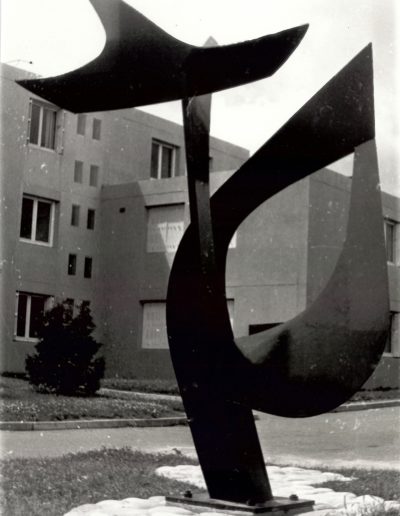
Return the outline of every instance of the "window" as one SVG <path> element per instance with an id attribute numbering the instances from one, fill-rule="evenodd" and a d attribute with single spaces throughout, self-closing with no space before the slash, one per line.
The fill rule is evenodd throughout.
<path id="1" fill-rule="evenodd" d="M 89 181 L 89 185 L 94 187 L 98 186 L 99 172 L 99 166 L 95 165 L 91 165 L 90 168 L 90 174 Z"/>
<path id="2" fill-rule="evenodd" d="M 159 179 L 173 177 L 176 175 L 176 161 L 177 147 L 163 142 L 154 141 L 152 142 L 151 161 L 151 178 Z"/>
<path id="3" fill-rule="evenodd" d="M 49 201 L 27 196 L 23 196 L 22 205 L 20 231 L 20 240 L 27 241 L 34 243 L 51 246 L 53 238 L 55 202 Z"/>
<path id="4" fill-rule="evenodd" d="M 77 255 L 75 254 L 69 254 L 68 259 L 68 275 L 72 275 L 70 276 L 76 275 L 77 259 Z"/>
<path id="5" fill-rule="evenodd" d="M 53 298 L 45 295 L 33 294 L 22 292 L 17 292 L 16 295 L 15 331 L 15 336 L 20 339 L 29 340 L 38 339 L 38 331 L 45 311 L 51 308 L 53 300 Z"/>
<path id="6" fill-rule="evenodd" d="M 75 306 L 74 299 L 70 298 L 67 298 L 63 303 L 64 308 L 67 316 L 67 318 L 72 318 L 74 314 L 74 310 Z"/>
<path id="7" fill-rule="evenodd" d="M 55 149 L 56 131 L 56 124 L 57 112 L 56 108 L 32 99 L 31 106 L 29 133 L 29 143 L 41 147 L 51 149 Z"/>
<path id="8" fill-rule="evenodd" d="M 396 263 L 396 258 L 397 258 L 396 254 L 397 234 L 396 236 L 397 230 L 397 224 L 394 220 L 388 219 L 384 219 L 384 228 L 386 247 L 387 261 L 391 263 Z"/>
<path id="9" fill-rule="evenodd" d="M 71 225 L 77 227 L 79 226 L 80 212 L 80 206 L 78 205 L 72 205 L 71 218 Z"/>
<path id="10" fill-rule="evenodd" d="M 168 342 L 166 326 L 166 306 L 165 302 L 145 302 L 143 305 L 143 316 L 142 339 L 142 349 L 168 349 Z"/>
<path id="11" fill-rule="evenodd" d="M 84 266 L 84 278 L 91 278 L 92 276 L 92 258 L 90 257 L 85 257 Z"/>
<path id="12" fill-rule="evenodd" d="M 93 209 L 88 209 L 87 218 L 87 229 L 93 230 L 95 225 L 95 210 Z"/>
<path id="13" fill-rule="evenodd" d="M 96 140 L 100 140 L 101 138 L 101 120 L 96 118 L 93 119 L 92 134 L 92 138 Z"/>
<path id="14" fill-rule="evenodd" d="M 169 253 L 176 252 L 184 231 L 184 204 L 178 205 L 148 207 L 148 217 L 147 244 L 146 246 L 147 252 L 165 252 Z"/>
<path id="15" fill-rule="evenodd" d="M 83 162 L 81 161 L 76 160 L 75 162 L 74 171 L 74 182 L 82 184 L 83 180 Z"/>
<path id="16" fill-rule="evenodd" d="M 390 326 L 388 336 L 386 342 L 385 349 L 385 353 L 392 354 L 396 356 L 400 356 L 400 314 L 397 312 L 390 312 Z"/>
<path id="17" fill-rule="evenodd" d="M 86 134 L 85 133 L 86 125 L 86 114 L 78 114 L 77 119 L 77 134 L 82 135 Z"/>

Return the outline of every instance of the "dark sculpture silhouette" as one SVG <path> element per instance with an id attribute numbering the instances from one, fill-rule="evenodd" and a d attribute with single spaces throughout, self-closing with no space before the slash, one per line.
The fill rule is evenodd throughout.
<path id="1" fill-rule="evenodd" d="M 80 69 L 54 78 L 20 81 L 21 85 L 55 103 L 76 112 L 122 108 L 182 98 L 183 106 L 191 222 L 177 251 L 170 277 L 167 301 L 167 325 L 171 354 L 194 441 L 209 493 L 216 508 L 235 507 L 255 513 L 308 506 L 310 502 L 282 500 L 273 497 L 269 483 L 251 409 L 289 417 L 301 417 L 319 414 L 340 405 L 362 386 L 374 369 L 383 351 L 389 323 L 388 290 L 381 203 L 374 134 L 372 47 L 367 46 L 311 99 L 209 199 L 209 138 L 211 95 L 204 94 L 253 81 L 271 75 L 283 64 L 304 36 L 306 25 L 251 41 L 223 47 L 197 48 L 176 40 L 120 0 L 91 0 L 106 29 L 107 44 L 100 56 Z M 314 303 L 292 320 L 262 333 L 235 340 L 231 329 L 225 295 L 225 265 L 229 242 L 240 223 L 259 205 L 286 187 L 354 151 L 355 159 L 351 203 L 346 240 L 332 277 Z M 209 502 L 190 499 L 192 504 Z"/>
<path id="2" fill-rule="evenodd" d="M 120 0 L 90 0 L 105 28 L 107 37 L 104 49 L 97 58 L 75 71 L 51 78 L 18 81 L 22 86 L 54 103 L 74 112 L 87 112 L 126 108 L 180 99 L 233 87 L 272 75 L 287 59 L 303 38 L 308 26 L 302 26 L 242 43 L 218 47 L 196 47 L 175 39 L 134 9 Z"/>

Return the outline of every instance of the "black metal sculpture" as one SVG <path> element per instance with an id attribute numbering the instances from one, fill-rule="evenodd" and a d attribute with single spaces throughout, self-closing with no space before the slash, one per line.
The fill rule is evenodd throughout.
<path id="1" fill-rule="evenodd" d="M 75 71 L 55 78 L 21 81 L 21 85 L 55 103 L 76 112 L 113 109 L 183 98 L 183 107 L 191 222 L 178 249 L 170 276 L 167 304 L 167 323 L 171 354 L 194 441 L 213 506 L 245 510 L 255 513 L 309 506 L 310 502 L 275 499 L 271 492 L 251 409 L 289 417 L 311 416 L 330 410 L 347 400 L 369 377 L 383 352 L 389 321 L 388 288 L 374 130 L 372 51 L 370 44 L 363 50 L 307 103 L 209 199 L 209 136 L 211 95 L 204 94 L 256 80 L 273 74 L 299 44 L 307 28 L 303 26 L 252 41 L 223 47 L 196 48 L 174 39 L 137 12 L 119 0 L 91 0 L 106 29 L 107 41 L 102 54 L 92 62 Z M 294 319 L 268 331 L 235 340 L 231 329 L 225 295 L 225 262 L 230 239 L 241 222 L 260 204 L 291 184 L 354 151 L 355 159 L 351 204 L 346 241 L 332 277 L 315 302 Z M 212 503 L 190 499 L 191 504 Z"/>

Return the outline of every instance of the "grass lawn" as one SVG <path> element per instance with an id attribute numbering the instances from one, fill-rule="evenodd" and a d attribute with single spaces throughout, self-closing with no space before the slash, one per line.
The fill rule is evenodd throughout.
<path id="1" fill-rule="evenodd" d="M 136 379 L 114 378 L 106 378 L 101 381 L 102 387 L 106 388 L 129 391 L 136 391 L 140 392 L 151 393 L 175 395 L 179 395 L 179 391 L 178 386 L 175 380 L 155 379 Z"/>
<path id="2" fill-rule="evenodd" d="M 179 455 L 148 455 L 126 449 L 105 450 L 66 455 L 60 458 L 40 459 L 7 459 L 2 464 L 3 507 L 0 513 L 11 516 L 60 516 L 75 507 L 87 503 L 95 503 L 105 499 L 121 499 L 131 497 L 147 498 L 154 495 L 176 494 L 181 496 L 187 488 L 196 491 L 192 486 L 154 475 L 155 469 L 163 465 L 175 465 L 194 462 Z"/>
<path id="3" fill-rule="evenodd" d="M 121 499 L 131 497 L 146 498 L 153 495 L 182 494 L 188 489 L 195 493 L 201 491 L 195 487 L 155 475 L 155 468 L 164 465 L 197 464 L 194 460 L 178 454 L 160 455 L 145 454 L 125 449 L 106 449 L 84 453 L 72 454 L 57 458 L 41 459 L 6 459 L 2 464 L 3 510 L 2 514 L 13 515 L 50 516 L 61 515 L 76 506 L 108 499 Z M 400 473 L 392 471 L 373 471 L 344 469 L 328 470 L 357 478 L 349 482 L 330 482 L 320 485 L 361 495 L 368 493 L 387 499 L 395 499 L 399 497 L 398 490 L 400 479 Z M 390 516 L 396 516 L 398 512 L 389 512 Z"/>
<path id="4" fill-rule="evenodd" d="M 145 400 L 138 398 L 123 399 L 116 397 L 106 397 L 98 395 L 91 397 L 80 397 L 60 396 L 49 394 L 41 394 L 34 391 L 27 381 L 14 378 L 0 377 L 0 396 L 2 400 L 0 407 L 0 421 L 51 421 L 85 419 L 126 418 L 152 418 L 183 415 L 183 407 L 179 401 L 171 400 Z"/>

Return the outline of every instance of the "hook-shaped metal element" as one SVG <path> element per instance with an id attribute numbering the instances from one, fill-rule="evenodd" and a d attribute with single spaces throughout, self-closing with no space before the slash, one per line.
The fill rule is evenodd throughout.
<path id="1" fill-rule="evenodd" d="M 167 323 L 171 354 L 201 465 L 211 497 L 244 503 L 248 499 L 264 502 L 271 496 L 252 415 L 251 408 L 285 416 L 298 417 L 316 415 L 340 405 L 362 386 L 374 369 L 382 353 L 388 328 L 388 286 L 382 222 L 382 215 L 374 136 L 372 49 L 370 44 L 315 95 L 254 155 L 211 197 L 211 216 L 215 250 L 216 272 L 211 280 L 204 277 L 199 250 L 197 224 L 189 226 L 178 249 L 170 276 L 167 305 Z M 264 333 L 234 341 L 225 299 L 225 266 L 229 242 L 240 223 L 259 205 L 286 187 L 356 150 L 351 203 L 346 242 L 332 278 L 315 303 L 293 320 Z"/>
<path id="2" fill-rule="evenodd" d="M 203 48 L 187 44 L 174 38 L 126 3 L 120 0 L 90 0 L 102 22 L 106 33 L 105 47 L 99 56 L 79 69 L 55 77 L 16 81 L 23 87 L 57 105 L 76 113 L 109 110 L 134 107 L 180 99 L 212 92 L 244 84 L 270 76 L 286 61 L 305 35 L 308 24 L 252 40 L 230 45 Z"/>

